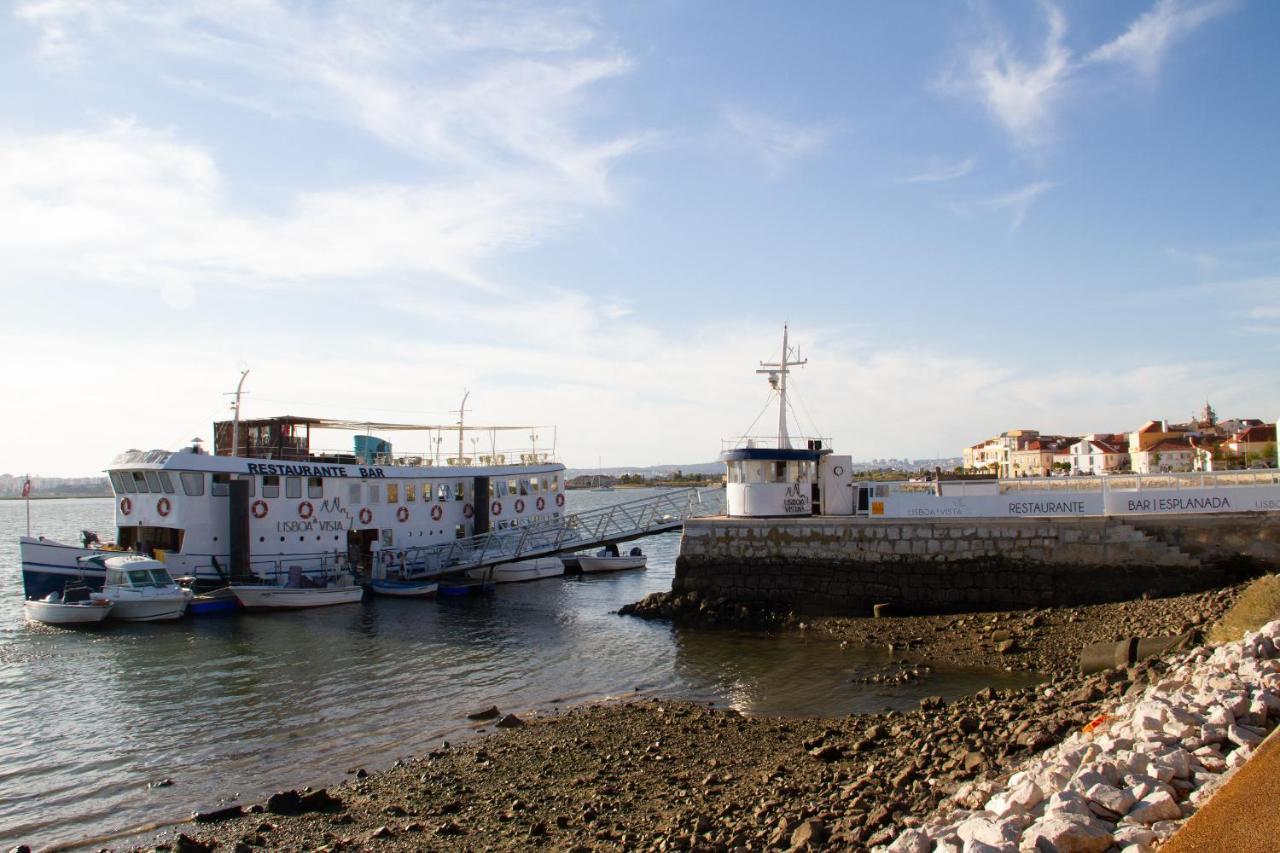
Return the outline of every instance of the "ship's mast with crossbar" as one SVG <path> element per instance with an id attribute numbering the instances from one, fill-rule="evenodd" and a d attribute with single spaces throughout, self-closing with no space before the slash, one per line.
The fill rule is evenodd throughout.
<path id="1" fill-rule="evenodd" d="M 781 361 L 777 363 L 760 362 L 761 369 L 756 371 L 757 374 L 767 374 L 769 383 L 779 393 L 779 420 L 777 446 L 781 449 L 791 448 L 786 419 L 786 378 L 790 367 L 807 365 L 807 359 L 800 360 L 798 348 L 792 350 L 788 344 L 788 326 L 784 322 L 784 330 Z M 789 360 L 790 356 L 795 356 L 796 360 Z"/>

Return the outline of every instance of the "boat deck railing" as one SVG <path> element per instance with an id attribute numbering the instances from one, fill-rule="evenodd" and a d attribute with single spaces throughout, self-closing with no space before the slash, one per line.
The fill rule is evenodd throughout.
<path id="1" fill-rule="evenodd" d="M 745 435 L 721 440 L 721 453 L 745 449 L 781 449 L 778 435 Z M 787 444 L 790 449 L 809 449 L 828 448 L 832 445 L 830 437 L 816 436 L 790 435 Z"/>
<path id="2" fill-rule="evenodd" d="M 1060 492 L 1065 493 L 1199 489 L 1229 486 L 1255 486 L 1280 484 L 1280 469 L 1249 469 L 1211 472 L 1168 472 L 1141 474 L 1114 474 L 1089 476 L 1036 477 L 997 480 L 941 481 L 942 494 L 950 496 Z M 932 481 L 875 483 L 877 496 L 895 493 L 931 493 L 936 491 L 938 484 Z"/>

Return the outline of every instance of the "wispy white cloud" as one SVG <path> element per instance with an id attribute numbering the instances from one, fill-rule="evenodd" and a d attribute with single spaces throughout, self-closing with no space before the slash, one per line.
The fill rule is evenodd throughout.
<path id="1" fill-rule="evenodd" d="M 1166 247 L 1165 254 L 1172 260 L 1181 264 L 1189 264 L 1204 272 L 1209 272 L 1219 267 L 1221 261 L 1215 254 L 1205 251 L 1186 250 L 1175 247 Z"/>
<path id="2" fill-rule="evenodd" d="M 923 170 L 910 176 L 899 179 L 899 183 L 938 183 L 953 180 L 971 174 L 977 162 L 976 158 L 971 157 L 957 162 L 932 161 L 925 166 Z"/>
<path id="3" fill-rule="evenodd" d="M 970 48 L 965 57 L 963 70 L 953 73 L 941 81 L 942 87 L 974 95 L 981 101 L 988 112 L 1006 131 L 1019 146 L 1034 148 L 1052 139 L 1054 108 L 1063 95 L 1066 82 L 1074 68 L 1072 54 L 1065 44 L 1067 21 L 1060 9 L 1047 2 L 1041 2 L 1048 30 L 1038 60 L 1029 63 L 1020 58 L 1007 36 L 997 31 L 990 32 L 984 41 Z"/>
<path id="4" fill-rule="evenodd" d="M 1055 186 L 1055 182 L 1045 181 L 1038 181 L 1008 193 L 990 198 L 952 203 L 949 207 L 954 211 L 966 215 L 974 215 L 980 213 L 1008 213 L 1011 217 L 1009 226 L 1011 231 L 1017 230 L 1024 224 L 1034 203 L 1043 195 Z"/>
<path id="5" fill-rule="evenodd" d="M 1088 55 L 1088 60 L 1095 62 L 1116 62 L 1130 65 L 1149 79 L 1157 74 L 1166 55 L 1172 47 L 1206 22 L 1225 13 L 1236 5 L 1236 0 L 1208 0 L 1202 3 L 1191 0 L 1158 0 L 1153 7 L 1132 22 L 1126 31 L 1114 40 L 1097 48 Z"/>
<path id="6" fill-rule="evenodd" d="M 833 133 L 831 125 L 820 123 L 798 124 L 744 109 L 734 107 L 723 110 L 722 115 L 726 131 L 720 135 L 722 141 L 744 148 L 752 157 L 762 164 L 771 177 L 778 177 L 796 160 L 817 154 L 826 147 Z"/>

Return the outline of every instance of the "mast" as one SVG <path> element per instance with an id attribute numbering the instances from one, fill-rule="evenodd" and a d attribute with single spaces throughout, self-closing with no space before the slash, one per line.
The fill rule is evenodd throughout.
<path id="1" fill-rule="evenodd" d="M 464 436 L 465 404 L 469 396 L 469 390 L 466 390 L 458 411 L 459 418 L 457 422 L 458 430 L 458 454 L 459 464 L 465 464 L 461 461 L 465 458 L 464 447 Z"/>
<path id="2" fill-rule="evenodd" d="M 756 374 L 767 374 L 769 383 L 779 394 L 779 412 L 777 445 L 779 449 L 787 449 L 791 447 L 787 429 L 786 414 L 786 378 L 790 367 L 807 365 L 807 359 L 800 360 L 798 350 L 792 351 L 788 343 L 788 326 L 785 322 L 781 358 L 779 363 L 770 363 L 760 362 L 761 370 L 757 370 Z M 797 360 L 789 361 L 789 357 L 794 354 Z"/>
<path id="3" fill-rule="evenodd" d="M 234 412 L 233 425 L 233 432 L 231 450 L 231 456 L 234 457 L 238 455 L 238 446 L 242 391 L 243 385 L 250 370 L 246 369 L 242 370 L 239 382 L 235 391 L 230 393 L 234 398 L 232 406 Z"/>

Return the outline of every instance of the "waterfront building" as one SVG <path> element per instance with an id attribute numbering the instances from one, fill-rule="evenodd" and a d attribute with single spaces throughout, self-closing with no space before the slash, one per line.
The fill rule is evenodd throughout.
<path id="1" fill-rule="evenodd" d="M 1071 474 L 1092 475 L 1100 475 L 1130 469 L 1130 455 L 1127 448 L 1128 436 L 1123 433 L 1115 434 L 1096 433 L 1086 435 L 1070 448 Z"/>

